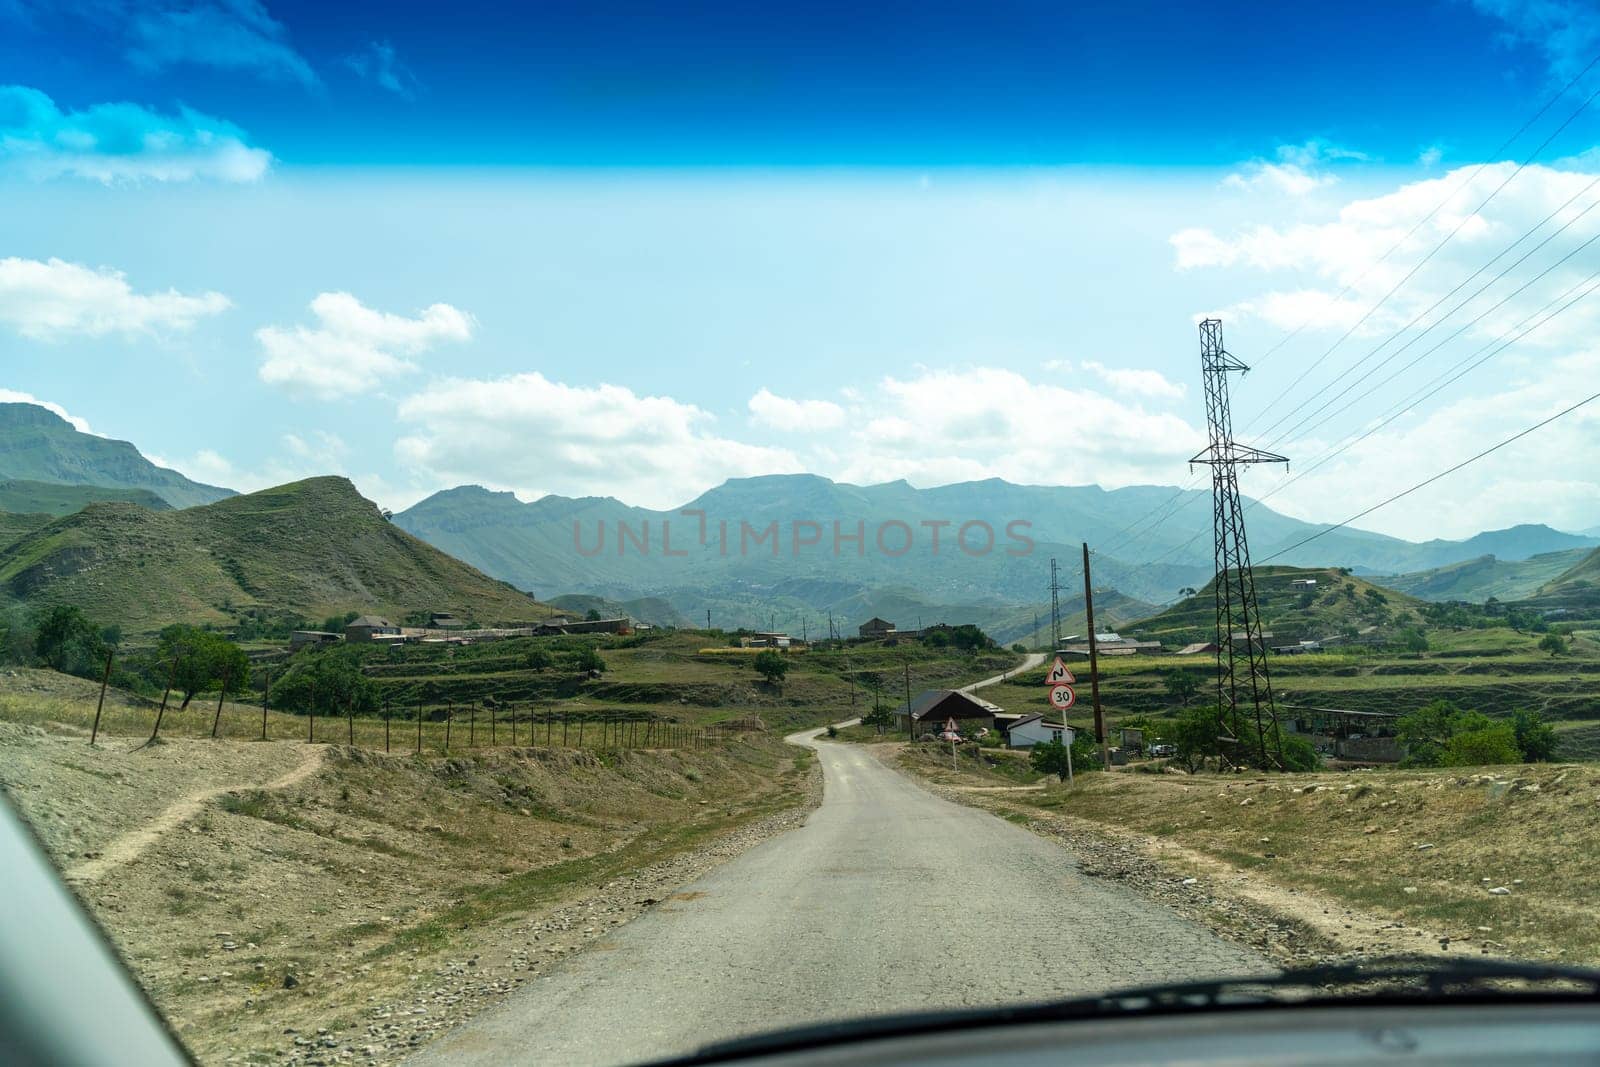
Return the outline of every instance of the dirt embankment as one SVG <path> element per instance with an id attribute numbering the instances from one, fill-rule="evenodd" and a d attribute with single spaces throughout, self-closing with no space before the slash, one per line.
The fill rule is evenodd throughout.
<path id="1" fill-rule="evenodd" d="M 871 747 L 949 798 L 978 806 L 1057 839 L 1082 858 L 1086 872 L 1114 879 L 1294 966 L 1340 958 L 1402 954 L 1490 955 L 1592 965 L 1600 963 L 1600 856 L 1591 846 L 1600 827 L 1600 770 L 1587 766 L 1542 766 L 1267 776 L 1089 774 L 1068 787 L 1018 788 L 991 774 L 952 772 L 946 759 L 899 744 Z"/>
<path id="2" fill-rule="evenodd" d="M 577 752 L 526 747 L 450 758 L 389 757 L 358 749 L 291 742 L 173 740 L 146 747 L 122 736 L 90 748 L 79 732 L 0 721 L 0 783 L 192 1051 L 210 1062 L 388 1062 L 663 898 L 700 871 L 797 822 L 821 792 L 814 761 L 768 738 L 702 751 Z"/>

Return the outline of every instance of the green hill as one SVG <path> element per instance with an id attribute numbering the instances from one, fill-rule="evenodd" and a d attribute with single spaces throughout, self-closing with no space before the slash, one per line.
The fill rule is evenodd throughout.
<path id="1" fill-rule="evenodd" d="M 1349 636 L 1352 632 L 1383 635 L 1418 621 L 1419 601 L 1402 593 L 1383 589 L 1361 578 L 1342 574 L 1339 570 L 1267 566 L 1254 568 L 1257 598 L 1264 629 L 1275 634 L 1268 644 Z M 1209 583 L 1196 594 L 1181 601 L 1158 614 L 1123 628 L 1123 633 L 1175 645 L 1216 639 L 1213 583 Z M 1291 585 L 1295 580 L 1314 580 L 1315 588 Z"/>
<path id="2" fill-rule="evenodd" d="M 21 403 L 0 403 L 0 479 L 25 480 L 65 485 L 94 486 L 125 490 L 148 490 L 176 508 L 206 504 L 234 495 L 232 490 L 196 483 L 177 472 L 151 463 L 132 444 L 80 432 L 60 416 L 40 406 Z"/>
<path id="3" fill-rule="evenodd" d="M 68 515 L 94 502 L 122 501 L 136 504 L 154 510 L 168 510 L 173 506 L 162 496 L 150 489 L 109 487 L 94 485 L 71 485 L 21 479 L 0 481 L 0 511 L 16 513 L 41 513 L 57 516 Z"/>
<path id="4" fill-rule="evenodd" d="M 1482 602 L 1492 597 L 1504 602 L 1526 598 L 1563 574 L 1590 554 L 1589 549 L 1577 548 L 1537 555 L 1525 560 L 1503 560 L 1490 555 L 1428 570 L 1371 579 L 1378 585 L 1426 600 Z"/>
<path id="5" fill-rule="evenodd" d="M 662 627 L 686 627 L 691 623 L 667 602 L 659 598 L 643 598 L 626 601 L 614 601 L 601 597 L 583 594 L 567 594 L 551 598 L 548 602 L 550 606 L 570 615 L 581 616 L 592 610 L 604 618 L 624 616 L 645 624 Z"/>
<path id="6" fill-rule="evenodd" d="M 549 614 L 549 610 L 509 585 L 490 578 L 395 527 L 345 479 L 323 476 L 180 511 L 155 512 L 128 503 L 99 503 L 41 526 L 0 551 L 0 601 L 76 604 L 101 624 L 118 624 L 128 633 L 147 632 L 174 621 L 226 624 L 248 607 L 315 618 L 353 610 L 401 618 L 415 612 L 448 610 L 484 624 L 523 621 Z"/>
<path id="7" fill-rule="evenodd" d="M 1600 610 L 1600 549 L 1596 549 L 1539 588 L 1535 594 L 1524 601 L 1525 605 L 1547 611 L 1564 610 L 1593 618 Z"/>

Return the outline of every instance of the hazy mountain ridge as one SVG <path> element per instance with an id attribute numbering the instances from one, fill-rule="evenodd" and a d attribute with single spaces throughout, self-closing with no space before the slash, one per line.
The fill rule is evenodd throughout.
<path id="1" fill-rule="evenodd" d="M 0 478 L 59 484 L 149 490 L 177 509 L 204 504 L 235 495 L 233 490 L 195 482 L 179 473 L 153 464 L 133 444 L 84 433 L 56 414 L 41 406 L 23 403 L 0 403 Z"/>
<path id="2" fill-rule="evenodd" d="M 518 587 L 549 593 L 579 592 L 621 601 L 658 596 L 692 620 L 709 608 L 728 625 L 779 625 L 833 613 L 848 620 L 879 613 L 910 626 L 919 612 L 925 620 L 986 618 L 1013 634 L 1033 631 L 1019 616 L 1048 605 L 1048 559 L 1058 557 L 1069 596 L 1082 540 L 1110 550 L 1094 562 L 1096 588 L 1116 589 L 1142 606 L 1172 602 L 1183 588 L 1209 581 L 1211 568 L 1209 492 L 1195 489 L 1152 533 L 1143 521 L 1178 491 L 1169 487 L 1027 486 L 991 479 L 919 490 L 902 481 L 857 487 L 814 475 L 775 475 L 728 480 L 675 510 L 660 511 L 630 506 L 611 498 L 544 497 L 530 503 L 470 485 L 445 490 L 394 516 L 400 526 Z M 1364 530 L 1338 529 L 1276 559 L 1277 564 L 1346 566 L 1367 574 L 1425 570 L 1493 553 L 1509 561 L 1600 542 L 1534 524 L 1458 540 L 1415 543 Z M 1256 506 L 1250 512 L 1251 545 L 1259 559 L 1326 529 Z M 988 522 L 997 548 L 985 556 L 967 555 L 952 544 L 962 522 Z M 884 524 L 895 524 L 888 547 L 897 549 L 909 530 L 916 547 L 899 557 L 879 550 L 873 535 Z M 847 540 L 837 556 L 831 550 L 835 520 L 848 538 L 862 522 L 868 543 L 864 552 Z M 1006 526 L 1015 520 L 1033 548 L 1024 556 L 1007 555 Z M 779 524 L 778 552 L 753 537 L 773 523 Z M 944 522 L 940 552 L 932 552 L 930 523 Z M 822 540 L 795 553 L 796 523 L 808 524 L 797 536 Z M 669 530 L 672 555 L 666 554 L 662 534 Z"/>

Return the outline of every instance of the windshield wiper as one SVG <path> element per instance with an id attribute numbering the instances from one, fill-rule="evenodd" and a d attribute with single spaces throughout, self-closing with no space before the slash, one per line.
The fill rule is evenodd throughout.
<path id="1" fill-rule="evenodd" d="M 1290 970 L 1276 975 L 1230 978 L 1146 987 L 1045 1003 L 879 1016 L 796 1028 L 715 1043 L 685 1056 L 658 1062 L 654 1067 L 686 1067 L 868 1040 L 1002 1026 L 1134 1016 L 1280 1007 L 1498 1003 L 1519 1000 L 1547 1002 L 1600 1002 L 1600 970 L 1500 960 L 1395 957 Z"/>

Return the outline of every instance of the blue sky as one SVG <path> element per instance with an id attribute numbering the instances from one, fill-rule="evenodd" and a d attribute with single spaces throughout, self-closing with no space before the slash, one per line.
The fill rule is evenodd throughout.
<path id="1" fill-rule="evenodd" d="M 1241 430 L 1295 425 L 1361 373 L 1400 351 L 1371 395 L 1280 444 L 1299 460 L 1324 454 L 1599 268 L 1595 247 L 1556 262 L 1600 228 L 1592 182 L 1600 107 L 1580 110 L 1530 167 L 1477 207 L 1597 87 L 1597 67 L 1498 157 L 1492 152 L 1600 51 L 1600 18 L 1589 5 L 1552 0 L 1343 5 L 1317 13 L 1277 4 L 762 5 L 511 5 L 61 4 L 0 3 L 0 392 L 45 400 L 197 477 L 245 489 L 336 469 L 391 507 L 460 481 L 670 506 L 729 476 L 788 470 L 928 485 L 991 474 L 1029 482 L 1183 483 L 1201 426 L 1194 316 L 1222 313 L 1231 347 L 1259 369 L 1236 389 Z M 1312 519 L 1336 520 L 1540 417 L 1600 369 L 1585 339 L 1598 323 L 1583 302 L 1270 498 L 1275 507 Z M 1600 526 L 1600 491 L 1587 461 L 1600 434 L 1586 413 L 1364 523 L 1411 537 L 1454 536 L 1519 521 Z M 1454 305 L 1563 222 L 1569 227 L 1473 302 Z M 1457 297 L 1453 288 L 1553 211 L 1558 214 Z M 1284 478 L 1262 470 L 1247 488 L 1270 492 Z M 1385 293 L 1442 241 L 1438 252 L 1390 298 Z"/>

